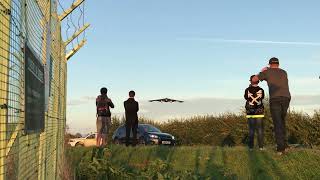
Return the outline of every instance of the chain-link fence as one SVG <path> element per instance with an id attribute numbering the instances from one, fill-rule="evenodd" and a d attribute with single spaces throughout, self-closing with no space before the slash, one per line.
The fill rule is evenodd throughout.
<path id="1" fill-rule="evenodd" d="M 65 47 L 62 40 L 60 22 L 57 12 L 57 4 L 56 0 L 0 0 L 0 7 L 0 120 L 0 179 L 21 179 L 25 180 L 44 179 L 60 179 L 60 173 L 63 167 L 64 136 L 66 117 L 66 78 L 67 66 L 65 56 Z"/>

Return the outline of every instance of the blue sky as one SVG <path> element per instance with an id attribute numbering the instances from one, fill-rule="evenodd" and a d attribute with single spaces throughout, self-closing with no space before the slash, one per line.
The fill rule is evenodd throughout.
<path id="1" fill-rule="evenodd" d="M 93 130 L 95 125 L 95 113 L 94 98 L 98 95 L 100 87 L 105 86 L 109 89 L 109 95 L 113 100 L 116 106 L 112 113 L 121 116 L 123 112 L 123 102 L 127 97 L 128 90 L 134 89 L 137 93 L 137 98 L 141 103 L 141 111 L 140 115 L 162 121 L 169 118 L 190 116 L 200 114 L 211 114 L 222 113 L 227 111 L 238 112 L 244 103 L 242 99 L 244 89 L 248 86 L 249 75 L 257 73 L 267 64 L 269 58 L 275 56 L 279 58 L 281 65 L 289 74 L 290 86 L 293 97 L 291 108 L 311 112 L 319 107 L 320 91 L 319 69 L 320 61 L 320 25 L 317 20 L 320 16 L 319 9 L 320 1 L 267 1 L 263 2 L 251 1 L 217 1 L 165 0 L 159 1 L 141 0 L 105 1 L 86 1 L 85 6 L 85 21 L 92 25 L 86 33 L 87 43 L 68 63 L 68 108 L 67 121 L 71 130 L 84 132 Z M 186 104 L 156 104 L 148 103 L 147 99 L 168 97 L 186 100 Z M 80 11 L 75 11 L 73 18 L 76 23 Z M 62 5 L 66 7 L 73 1 L 64 1 Z M 260 85 L 267 91 L 266 82 Z M 71 36 L 73 30 L 72 27 L 68 30 Z M 66 21 L 62 30 L 66 31 Z"/>

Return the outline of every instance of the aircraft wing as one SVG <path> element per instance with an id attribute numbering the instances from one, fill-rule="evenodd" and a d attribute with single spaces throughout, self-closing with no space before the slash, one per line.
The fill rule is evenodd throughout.
<path id="1" fill-rule="evenodd" d="M 149 102 L 157 102 L 155 101 L 161 102 L 165 100 L 163 99 L 156 99 L 152 100 L 149 100 Z"/>
<path id="2" fill-rule="evenodd" d="M 172 99 L 166 98 L 162 98 L 164 99 L 159 99 L 149 100 L 149 102 L 157 102 L 155 101 L 160 102 L 172 102 L 170 103 L 175 102 L 183 103 L 184 101 Z"/>
<path id="3" fill-rule="evenodd" d="M 169 100 L 172 102 L 176 102 L 183 103 L 184 101 L 172 99 Z"/>

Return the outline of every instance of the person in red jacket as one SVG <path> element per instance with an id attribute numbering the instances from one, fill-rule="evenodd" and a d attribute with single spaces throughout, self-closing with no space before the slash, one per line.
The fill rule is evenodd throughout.
<path id="1" fill-rule="evenodd" d="M 100 89 L 101 96 L 100 94 L 96 99 L 96 103 L 97 113 L 96 112 L 97 119 L 96 123 L 97 129 L 97 136 L 96 143 L 97 147 L 103 146 L 107 144 L 107 135 L 110 128 L 111 122 L 111 113 L 110 108 L 114 108 L 114 104 L 112 103 L 111 99 L 108 98 L 107 93 L 108 92 L 107 88 L 104 87 Z"/>
<path id="2" fill-rule="evenodd" d="M 255 82 L 251 80 L 253 79 L 255 75 L 251 75 L 250 80 L 251 84 L 249 86 L 245 91 L 244 97 L 246 101 L 246 111 L 248 120 L 249 132 L 249 140 L 248 145 L 250 150 L 252 150 L 254 146 L 254 138 L 255 130 L 257 130 L 258 138 L 258 145 L 260 150 L 263 150 L 263 134 L 264 128 L 263 130 L 264 122 L 263 124 L 264 112 L 264 108 L 263 101 L 265 94 L 264 95 L 264 90 L 260 87 L 258 85 L 258 81 Z"/>

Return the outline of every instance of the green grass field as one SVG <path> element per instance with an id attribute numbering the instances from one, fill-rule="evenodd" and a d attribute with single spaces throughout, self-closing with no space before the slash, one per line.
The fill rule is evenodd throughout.
<path id="1" fill-rule="evenodd" d="M 153 146 L 129 147 L 112 145 L 106 156 L 105 161 L 110 161 L 112 166 L 119 167 L 128 172 L 143 170 L 155 162 L 161 162 L 158 166 L 162 164 L 167 164 L 165 171 L 190 173 L 193 175 L 187 177 L 193 179 L 320 179 L 320 149 L 307 149 L 299 148 L 293 149 L 284 156 L 278 156 L 272 148 L 268 148 L 264 151 L 255 150 L 250 153 L 246 147 L 220 147 L 198 146 L 164 147 Z M 77 167 L 84 158 L 89 162 L 92 155 L 92 148 L 70 148 L 66 155 L 70 158 L 73 167 Z"/>

